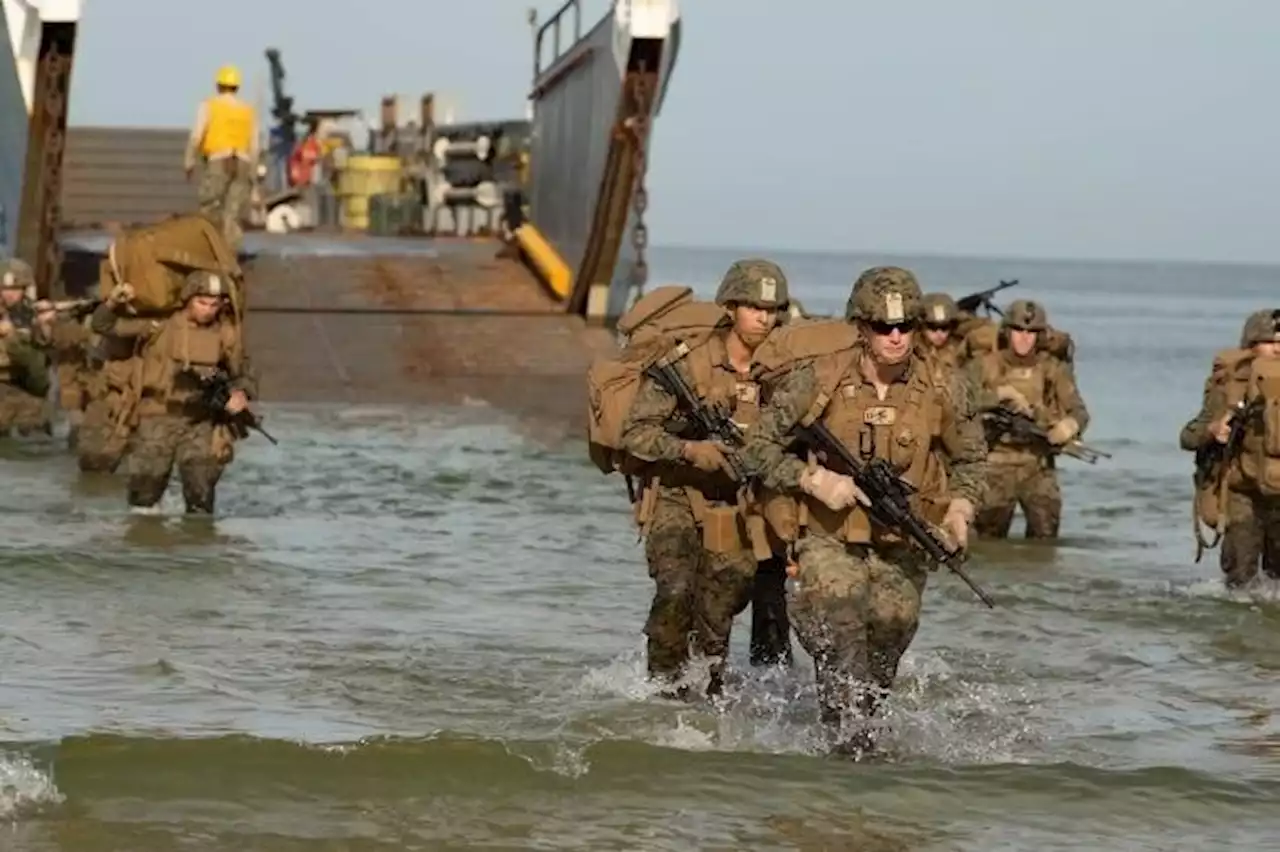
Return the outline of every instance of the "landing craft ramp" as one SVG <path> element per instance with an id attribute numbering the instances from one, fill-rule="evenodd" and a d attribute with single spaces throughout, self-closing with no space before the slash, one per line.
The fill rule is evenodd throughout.
<path id="1" fill-rule="evenodd" d="M 360 233 L 247 234 L 244 249 L 249 292 L 247 333 L 267 401 L 375 403 L 481 400 L 516 413 L 579 423 L 584 405 L 582 376 L 592 357 L 614 346 L 607 321 L 621 313 L 644 274 L 643 175 L 650 126 L 674 63 L 678 17 L 672 0 L 618 0 L 594 27 L 582 34 L 580 5 L 572 0 L 538 28 L 532 92 L 533 128 L 525 228 L 515 227 L 516 252 L 497 239 L 429 237 L 379 238 Z M 146 224 L 196 208 L 195 189 L 180 171 L 185 130 L 72 127 L 68 139 L 61 199 L 65 294 L 83 296 L 96 288 L 98 263 L 109 244 L 107 227 Z M 547 276 L 548 263 L 561 266 L 561 276 Z"/>

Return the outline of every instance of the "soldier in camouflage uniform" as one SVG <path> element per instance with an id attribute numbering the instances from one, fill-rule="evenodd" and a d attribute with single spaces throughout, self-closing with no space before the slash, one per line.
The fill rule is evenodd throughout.
<path id="1" fill-rule="evenodd" d="M 929 293 L 922 298 L 923 322 L 923 332 L 920 336 L 919 344 L 922 348 L 922 353 L 932 353 L 941 366 L 952 369 L 963 366 L 965 359 L 965 342 L 958 332 L 960 320 L 958 306 L 952 297 L 944 293 Z"/>
<path id="2" fill-rule="evenodd" d="M 1205 383 L 1201 411 L 1183 427 L 1179 440 L 1183 450 L 1196 451 L 1212 444 L 1227 445 L 1239 404 L 1260 396 L 1270 405 L 1270 422 L 1267 411 L 1245 423 L 1240 444 L 1220 474 L 1226 478 L 1207 483 L 1206 487 L 1226 498 L 1219 508 L 1224 522 L 1220 565 L 1227 588 L 1244 588 L 1257 577 L 1260 562 L 1264 574 L 1280 580 L 1280 418 L 1275 414 L 1280 408 L 1280 310 L 1268 309 L 1250 314 L 1243 328 L 1239 349 L 1219 354 Z"/>
<path id="3" fill-rule="evenodd" d="M 256 383 L 235 324 L 223 318 L 231 283 L 216 273 L 197 271 L 188 275 L 181 295 L 182 307 L 166 319 L 146 319 L 128 316 L 132 290 L 129 284 L 119 285 L 93 316 L 92 329 L 105 337 L 137 341 L 140 349 L 142 383 L 137 425 L 129 437 L 127 500 L 132 507 L 150 507 L 161 501 L 176 462 L 188 513 L 213 514 L 216 484 L 233 456 L 233 443 L 239 436 L 218 412 L 211 412 L 201 403 L 203 381 L 222 368 L 231 376 L 233 392 L 225 407 L 227 416 L 244 411 L 256 392 Z"/>
<path id="4" fill-rule="evenodd" d="M 733 480 L 725 446 L 693 433 L 680 414 L 676 397 L 647 375 L 643 380 L 623 429 L 624 450 L 650 467 L 643 479 L 656 488 L 641 504 L 653 507 L 642 512 L 646 556 L 656 589 L 646 626 L 649 675 L 658 680 L 675 681 L 683 674 L 692 646 L 711 661 L 710 696 L 721 692 L 733 617 L 745 609 L 752 597 L 758 565 L 742 512 L 744 484 Z M 709 406 L 724 411 L 748 431 L 759 408 L 759 390 L 753 375 L 753 353 L 769 337 L 789 301 L 786 276 L 776 264 L 759 258 L 736 261 L 724 276 L 715 300 L 729 315 L 709 340 L 677 362 L 676 368 Z M 761 663 L 789 654 L 789 631 L 785 624 L 758 636 L 752 656 Z M 771 600 L 781 603 L 782 569 L 766 571 L 757 600 L 763 611 Z"/>
<path id="5" fill-rule="evenodd" d="M 0 401 L 0 434 L 8 435 L 15 431 L 21 436 L 41 432 L 51 435 L 52 421 L 46 397 L 50 389 L 49 360 L 45 351 L 53 316 L 47 305 L 41 305 L 45 310 L 37 311 L 32 295 L 35 288 L 34 274 L 30 266 L 22 260 L 12 258 L 3 261 L 3 270 L 0 274 Z"/>
<path id="6" fill-rule="evenodd" d="M 979 511 L 975 528 L 983 537 L 1004 538 L 1009 535 L 1015 510 L 1020 505 L 1026 517 L 1026 538 L 1056 538 L 1060 529 L 1062 497 L 1056 470 L 1056 458 L 1059 448 L 1082 435 L 1090 420 L 1071 365 L 1043 350 L 1043 342 L 1049 328 L 1047 314 L 1040 303 L 1018 299 L 1003 313 L 996 350 L 976 359 L 983 385 L 978 407 L 987 410 L 1002 406 L 1033 418 L 1048 433 L 1049 445 L 1017 442 L 1010 435 L 987 435 L 991 442 L 986 498 Z"/>
<path id="7" fill-rule="evenodd" d="M 871 744 L 867 722 L 894 681 L 900 661 L 916 633 L 927 571 L 935 566 L 897 531 L 884 528 L 864 510 L 870 502 L 851 477 L 820 465 L 815 457 L 801 458 L 792 447 L 793 429 L 806 415 L 817 416 L 856 457 L 883 459 L 918 490 L 920 511 L 960 548 L 967 547 L 969 528 L 984 485 L 986 443 L 972 400 L 973 383 L 956 371 L 945 385 L 913 346 L 922 318 L 922 294 L 913 273 L 897 267 L 875 267 L 864 272 L 853 287 L 845 318 L 857 328 L 842 345 L 815 358 L 803 357 L 779 371 L 766 388 L 767 403 L 741 457 L 765 487 L 797 494 L 806 517 L 797 530 L 797 588 L 789 601 L 793 623 L 803 645 L 815 661 L 822 717 L 833 736 L 836 751 L 858 753 Z M 791 334 L 813 333 L 800 327 Z"/>

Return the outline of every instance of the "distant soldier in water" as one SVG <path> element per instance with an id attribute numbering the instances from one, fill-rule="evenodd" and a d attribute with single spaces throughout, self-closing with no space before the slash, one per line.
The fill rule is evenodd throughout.
<path id="1" fill-rule="evenodd" d="M 1204 387 L 1201 411 L 1182 428 L 1180 446 L 1202 457 L 1220 454 L 1210 476 L 1197 477 L 1196 520 L 1222 529 L 1220 565 L 1227 588 L 1243 588 L 1257 577 L 1259 565 L 1268 577 L 1280 579 L 1280 310 L 1266 309 L 1250 315 L 1243 328 L 1239 348 L 1219 353 Z M 1203 545 L 1198 522 L 1196 528 L 1198 543 Z"/>
<path id="2" fill-rule="evenodd" d="M 239 221 L 250 198 L 254 173 L 258 160 L 258 131 L 253 107 L 238 97 L 242 77 L 236 67 L 225 66 L 216 75 L 216 94 L 201 103 L 191 133 L 184 157 L 184 168 L 190 180 L 199 161 L 204 163 L 199 189 L 200 210 L 218 222 L 229 244 L 238 251 L 241 245 L 242 231 Z"/>
<path id="3" fill-rule="evenodd" d="M 1050 327 L 1046 310 L 1039 302 L 1018 299 L 1007 308 L 1000 324 L 996 349 L 975 359 L 983 384 L 978 406 L 984 410 L 1003 408 L 1027 417 L 1047 433 L 1047 441 L 989 432 L 988 479 L 986 497 L 977 515 L 976 529 L 983 537 L 1006 538 L 1010 532 L 1015 511 L 1020 506 L 1026 518 L 1026 538 L 1049 539 L 1059 536 L 1063 498 L 1055 467 L 1059 448 L 1080 437 L 1089 423 L 1089 415 L 1070 364 L 1045 349 Z"/>
<path id="4" fill-rule="evenodd" d="M 643 481 L 657 481 L 656 491 L 641 502 L 646 555 L 656 588 L 647 623 L 649 675 L 656 679 L 674 683 L 684 672 L 692 647 L 711 661 L 709 696 L 721 692 L 733 618 L 745 610 L 750 600 L 760 610 L 753 634 L 752 662 L 771 662 L 790 658 L 790 643 L 782 588 L 785 581 L 780 555 L 758 564 L 760 554 L 770 552 L 755 512 L 749 509 L 745 483 L 734 480 L 729 447 L 692 432 L 692 423 L 682 415 L 677 397 L 651 377 L 643 379 L 624 426 L 623 442 L 627 453 L 649 465 Z M 749 433 L 759 412 L 760 397 L 752 355 L 774 330 L 789 301 L 786 276 L 776 264 L 759 258 L 735 262 L 724 276 L 715 298 L 729 318 L 703 343 L 676 362 L 676 370 L 707 406 L 724 412 Z"/>
<path id="5" fill-rule="evenodd" d="M 199 270 L 188 275 L 181 294 L 181 307 L 167 318 L 155 319 L 127 316 L 134 292 L 129 284 L 118 285 L 109 298 L 93 315 L 93 330 L 107 338 L 128 340 L 138 347 L 142 382 L 137 408 L 138 422 L 130 436 L 127 499 L 131 507 L 150 507 L 160 502 L 176 464 L 188 513 L 213 514 L 216 487 L 225 467 L 232 459 L 234 441 L 241 437 L 227 420 L 248 408 L 249 401 L 256 393 L 256 380 L 249 366 L 237 325 L 224 317 L 231 282 L 217 274 Z M 232 391 L 223 411 L 210 411 L 203 400 L 203 383 L 221 370 L 230 376 Z"/>
<path id="6" fill-rule="evenodd" d="M 796 550 L 796 592 L 788 601 L 798 637 L 815 662 L 822 718 L 833 734 L 835 750 L 857 755 L 872 744 L 867 722 L 895 681 L 899 663 L 917 631 L 927 572 L 935 566 L 897 530 L 882 525 L 867 512 L 871 500 L 839 466 L 793 446 L 795 427 L 806 422 L 821 422 L 860 463 L 882 462 L 916 489 L 925 522 L 936 525 L 954 546 L 964 549 L 983 485 L 986 445 L 973 403 L 974 382 L 954 372 L 945 384 L 919 353 L 914 340 L 922 319 L 922 294 L 913 273 L 895 266 L 865 270 L 854 285 L 845 315 L 848 322 L 809 323 L 780 334 L 758 358 L 770 376 L 765 387 L 767 402 L 741 456 L 763 486 L 796 496 L 800 503 L 799 523 L 787 533 Z"/>
<path id="7" fill-rule="evenodd" d="M 18 434 L 51 433 L 52 423 L 47 398 L 50 389 L 49 360 L 46 348 L 53 316 L 48 304 L 42 304 L 39 311 L 32 294 L 35 288 L 34 274 L 30 266 L 20 259 L 10 258 L 0 262 L 0 435 Z"/>
<path id="8" fill-rule="evenodd" d="M 955 300 L 946 293 L 931 293 L 925 295 L 922 300 L 923 320 L 923 333 L 920 337 L 919 343 L 924 353 L 931 353 L 942 366 L 952 369 L 963 366 L 965 359 L 965 340 L 959 333 L 959 312 Z"/>

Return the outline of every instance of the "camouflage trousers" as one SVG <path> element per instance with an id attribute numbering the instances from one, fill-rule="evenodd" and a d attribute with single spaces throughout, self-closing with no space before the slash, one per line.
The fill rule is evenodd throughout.
<path id="1" fill-rule="evenodd" d="M 974 526 L 979 536 L 987 538 L 1007 538 L 1010 533 L 1015 511 L 1020 505 L 1025 516 L 1027 538 L 1048 539 L 1058 537 L 1062 507 L 1062 495 L 1052 458 L 1029 457 L 1024 460 L 994 462 L 989 465 L 986 496 L 976 516 Z"/>
<path id="2" fill-rule="evenodd" d="M 721 692 L 733 618 L 745 610 L 752 597 L 757 564 L 751 550 L 728 554 L 712 553 L 706 550 L 687 495 L 682 489 L 659 487 L 644 547 L 651 577 L 656 587 L 645 629 L 648 640 L 648 670 L 651 677 L 669 680 L 678 679 L 690 657 L 691 647 L 711 660 L 711 678 L 708 694 Z"/>
<path id="3" fill-rule="evenodd" d="M 1280 498 L 1259 496 L 1229 490 L 1226 507 L 1226 524 L 1221 544 L 1220 564 L 1227 588 L 1240 588 L 1246 586 L 1257 576 L 1260 563 L 1264 575 L 1280 580 Z"/>
<path id="4" fill-rule="evenodd" d="M 211 216 L 218 222 L 229 245 L 237 252 L 241 246 L 243 234 L 240 223 L 251 194 L 252 186 L 252 166 L 239 158 L 231 157 L 207 162 L 202 172 L 198 195 L 201 212 Z"/>
<path id="5" fill-rule="evenodd" d="M 175 465 L 178 470 L 187 513 L 211 514 L 214 510 L 215 490 L 226 464 L 214 454 L 213 437 L 213 424 L 176 414 L 157 414 L 142 417 L 128 442 L 127 485 L 128 502 L 131 506 L 146 507 L 155 505 L 163 496 Z"/>
<path id="6" fill-rule="evenodd" d="M 906 548 L 883 550 L 865 545 L 850 545 L 832 537 L 809 533 L 799 541 L 797 582 L 789 599 L 791 617 L 801 644 L 814 660 L 822 721 L 843 736 L 860 733 L 848 729 L 851 722 L 874 715 L 884 694 L 893 686 L 901 659 L 916 634 L 927 575 L 923 562 Z"/>
<path id="7" fill-rule="evenodd" d="M 120 402 L 120 394 L 113 392 L 106 395 L 90 399 L 75 428 L 75 450 L 80 470 L 86 472 L 115 472 L 120 463 L 129 439 L 128 430 L 116 426 L 116 416 Z"/>
<path id="8" fill-rule="evenodd" d="M 8 384 L 0 384 L 0 437 L 6 437 L 14 433 L 25 436 L 34 433 L 52 434 L 52 422 L 48 403 L 44 397 L 36 396 L 19 387 Z"/>

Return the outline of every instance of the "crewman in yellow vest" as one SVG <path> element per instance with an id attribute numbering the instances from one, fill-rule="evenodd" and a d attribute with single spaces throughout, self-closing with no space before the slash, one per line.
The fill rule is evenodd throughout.
<path id="1" fill-rule="evenodd" d="M 258 159 L 258 135 L 254 109 L 238 97 L 241 80 L 240 72 L 234 66 L 223 66 L 216 75 L 217 94 L 201 102 L 186 150 L 184 164 L 188 179 L 193 175 L 198 159 L 203 160 L 204 167 L 199 187 L 200 210 L 219 222 L 229 243 L 238 251 L 241 243 L 240 218 L 251 194 L 253 175 Z"/>

